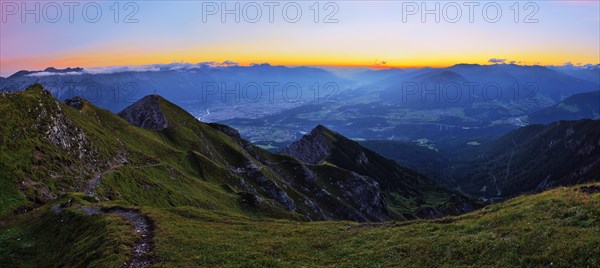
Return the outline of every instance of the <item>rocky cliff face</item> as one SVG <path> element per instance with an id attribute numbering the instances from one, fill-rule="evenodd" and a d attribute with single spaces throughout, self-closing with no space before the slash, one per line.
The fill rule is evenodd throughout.
<path id="1" fill-rule="evenodd" d="M 282 154 L 291 156 L 295 158 L 303 161 L 310 164 L 318 164 L 320 163 L 329 156 L 329 151 L 330 149 L 327 143 L 325 136 L 328 130 L 322 125 L 317 125 L 308 135 L 304 135 L 301 139 L 293 143 L 289 146 L 283 149 L 280 153 Z"/>
<path id="2" fill-rule="evenodd" d="M 167 120 L 160 108 L 160 103 L 163 98 L 156 95 L 148 95 L 117 114 L 133 125 L 143 128 L 154 130 L 159 130 L 167 128 L 169 125 Z"/>
<path id="3" fill-rule="evenodd" d="M 365 214 L 369 217 L 374 217 L 377 221 L 382 221 L 390 218 L 390 213 L 387 207 L 387 204 L 378 182 L 366 176 L 362 176 L 356 173 L 352 172 L 350 177 L 345 180 L 341 180 L 336 183 L 341 193 L 359 205 L 358 213 L 352 216 L 356 218 L 358 217 L 362 218 Z"/>

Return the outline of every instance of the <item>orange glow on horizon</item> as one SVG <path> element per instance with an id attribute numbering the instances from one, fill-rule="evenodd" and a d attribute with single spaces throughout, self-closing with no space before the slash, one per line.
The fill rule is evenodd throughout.
<path id="1" fill-rule="evenodd" d="M 342 54 L 326 55 L 322 53 L 295 54 L 291 55 L 279 52 L 237 53 L 210 51 L 203 53 L 195 51 L 184 51 L 157 53 L 142 52 L 135 53 L 130 50 L 119 51 L 88 53 L 82 52 L 68 55 L 42 56 L 34 56 L 25 58 L 4 60 L 0 61 L 3 71 L 12 70 L 38 70 L 53 67 L 59 68 L 76 67 L 91 68 L 117 66 L 137 66 L 157 64 L 168 64 L 182 62 L 189 63 L 233 61 L 242 66 L 248 66 L 253 64 L 268 63 L 272 65 L 295 66 L 308 66 L 342 68 L 370 68 L 374 69 L 411 68 L 421 68 L 425 67 L 440 68 L 462 63 L 488 65 L 491 57 L 487 55 L 472 55 L 465 57 L 458 55 L 449 55 L 445 56 L 431 55 L 424 57 L 418 55 L 387 58 L 385 64 L 367 55 L 346 55 Z M 585 60 L 589 58 L 584 55 L 563 54 L 539 51 L 535 53 L 516 53 L 512 57 L 506 56 L 506 63 L 511 63 L 513 58 L 522 60 L 513 60 L 516 65 L 562 65 L 568 62 L 586 64 L 599 64 L 599 62 L 590 62 Z"/>

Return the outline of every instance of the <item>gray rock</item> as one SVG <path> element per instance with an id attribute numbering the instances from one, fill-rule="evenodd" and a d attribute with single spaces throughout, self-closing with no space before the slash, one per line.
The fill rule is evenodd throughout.
<path id="1" fill-rule="evenodd" d="M 46 139 L 53 144 L 75 156 L 80 159 L 82 159 L 86 156 L 95 156 L 95 151 L 90 141 L 87 139 L 83 130 L 76 126 L 63 112 L 58 101 L 54 100 L 49 108 L 43 105 L 39 105 L 41 110 L 37 119 L 37 123 L 44 134 Z"/>
<path id="2" fill-rule="evenodd" d="M 249 207 L 257 209 L 264 208 L 264 201 L 255 193 L 246 192 L 242 192 L 238 194 L 240 195 L 239 199 L 241 203 Z"/>
<path id="3" fill-rule="evenodd" d="M 305 162 L 311 164 L 319 164 L 325 159 L 329 156 L 330 152 L 326 140 L 324 136 L 327 129 L 321 125 L 317 125 L 308 135 L 304 135 L 301 139 L 293 143 L 281 151 L 280 154 L 288 155 Z"/>
<path id="4" fill-rule="evenodd" d="M 275 200 L 285 207 L 289 211 L 296 211 L 297 207 L 294 201 L 289 197 L 285 191 L 281 189 L 277 183 L 267 178 L 261 174 L 256 177 L 256 181 L 260 184 L 261 188 L 267 193 L 267 195 Z"/>
<path id="5" fill-rule="evenodd" d="M 75 97 L 71 98 L 64 101 L 65 104 L 78 110 L 82 108 L 85 100 L 78 96 Z"/>
<path id="6" fill-rule="evenodd" d="M 348 199 L 352 200 L 355 205 L 358 209 L 360 213 L 364 218 L 377 220 L 378 221 L 382 221 L 388 219 L 390 214 L 384 197 L 379 187 L 379 185 L 376 181 L 369 177 L 360 175 L 356 173 L 352 172 L 352 177 L 345 178 L 336 182 L 339 189 Z"/>
<path id="7" fill-rule="evenodd" d="M 136 126 L 147 129 L 156 130 L 161 130 L 167 128 L 169 125 L 167 120 L 160 108 L 161 97 L 156 95 L 148 95 L 121 111 L 118 115 L 130 123 Z"/>

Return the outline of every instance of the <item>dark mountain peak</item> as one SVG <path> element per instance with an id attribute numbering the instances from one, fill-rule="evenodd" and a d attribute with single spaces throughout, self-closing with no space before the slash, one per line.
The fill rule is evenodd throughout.
<path id="1" fill-rule="evenodd" d="M 35 72 L 25 70 L 21 70 L 17 72 L 8 77 L 9 78 L 13 78 L 22 77 L 32 73 L 33 73 Z"/>
<path id="2" fill-rule="evenodd" d="M 460 81 L 466 80 L 466 78 L 459 73 L 453 70 L 449 69 L 443 69 L 439 70 L 436 70 L 422 74 L 420 74 L 415 77 L 417 81 L 429 83 L 436 82 L 443 82 L 441 83 Z"/>
<path id="3" fill-rule="evenodd" d="M 158 103 L 160 101 L 167 101 L 162 96 L 155 94 L 149 94 L 151 95 L 147 95 L 139 100 L 138 102 L 143 101 L 149 101 Z"/>
<path id="4" fill-rule="evenodd" d="M 63 69 L 58 69 L 53 67 L 49 67 L 41 71 L 35 71 L 21 70 L 15 73 L 8 77 L 9 78 L 13 78 L 24 77 L 33 74 L 42 72 L 55 73 L 79 72 L 83 71 L 83 68 L 79 67 L 71 68 L 70 67 Z"/>
<path id="5" fill-rule="evenodd" d="M 43 85 L 39 83 L 34 83 L 36 84 L 33 84 L 27 88 L 26 88 L 24 92 L 28 93 L 39 94 L 43 96 L 48 96 L 53 98 L 51 92 L 46 89 L 45 89 Z"/>
<path id="6" fill-rule="evenodd" d="M 159 130 L 167 128 L 169 125 L 167 119 L 160 106 L 161 102 L 165 101 L 165 99 L 157 95 L 148 95 L 129 106 L 119 113 L 117 114 L 133 125 L 143 128 L 155 130 Z"/>
<path id="7" fill-rule="evenodd" d="M 461 75 L 453 71 L 446 69 L 442 71 L 437 75 L 444 77 L 452 77 L 450 78 L 458 77 L 462 77 Z"/>
<path id="8" fill-rule="evenodd" d="M 53 67 L 49 67 L 45 69 L 44 72 L 61 73 L 74 72 L 78 72 L 83 71 L 83 68 L 79 67 L 72 68 L 70 67 L 63 69 L 58 69 Z"/>
<path id="9" fill-rule="evenodd" d="M 320 124 L 311 130 L 311 132 L 305 135 L 299 140 L 291 144 L 279 153 L 291 156 L 311 164 L 319 164 L 325 161 L 334 161 L 331 159 L 347 158 L 356 158 L 356 163 L 361 163 L 366 161 L 365 151 L 370 151 L 356 142 Z M 349 166 L 340 166 L 347 169 Z"/>
<path id="10" fill-rule="evenodd" d="M 476 64 L 460 63 L 461 64 L 456 64 L 452 66 L 449 67 L 452 68 L 466 68 L 473 67 L 471 68 L 479 67 L 482 65 Z"/>
<path id="11" fill-rule="evenodd" d="M 65 100 L 64 103 L 69 106 L 79 110 L 83 108 L 84 105 L 87 101 L 79 96 L 75 96 L 75 97 L 68 99 Z"/>
<path id="12" fill-rule="evenodd" d="M 321 135 L 326 137 L 328 136 L 330 137 L 341 136 L 340 134 L 328 128 L 323 125 L 319 124 L 311 130 L 310 135 Z"/>
<path id="13" fill-rule="evenodd" d="M 330 152 L 329 144 L 330 140 L 329 139 L 340 135 L 322 125 L 318 125 L 308 134 L 303 136 L 301 139 L 291 144 L 280 152 L 282 154 L 291 156 L 310 164 L 317 164 L 321 163 L 329 156 Z"/>
<path id="14" fill-rule="evenodd" d="M 67 99 L 64 100 L 63 103 L 69 106 L 78 110 L 81 110 L 87 107 L 96 107 L 95 105 L 86 99 L 80 96 L 77 96 Z"/>

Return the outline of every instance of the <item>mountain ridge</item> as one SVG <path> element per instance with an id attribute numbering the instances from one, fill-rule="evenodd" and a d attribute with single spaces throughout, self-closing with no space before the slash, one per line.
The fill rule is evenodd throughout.
<path id="1" fill-rule="evenodd" d="M 583 119 L 575 121 L 559 121 L 544 125 L 530 125 L 513 131 L 478 150 L 472 154 L 462 157 L 463 163 L 455 165 L 452 178 L 462 190 L 473 195 L 479 195 L 489 198 L 507 198 L 526 193 L 538 192 L 550 187 L 571 185 L 600 180 L 600 125 L 600 120 Z"/>
<path id="2" fill-rule="evenodd" d="M 576 120 L 589 118 L 590 119 L 600 119 L 600 91 L 592 91 L 573 95 L 565 99 L 554 105 L 524 116 L 524 120 L 533 124 L 548 124 L 552 122 L 563 120 Z"/>
<path id="3" fill-rule="evenodd" d="M 326 163 L 315 165 L 302 163 L 293 158 L 267 152 L 242 139 L 235 130 L 226 126 L 202 123 L 184 110 L 161 97 L 152 95 L 141 99 L 117 115 L 98 108 L 81 98 L 72 98 L 65 104 L 58 101 L 40 85 L 35 85 L 25 91 L 2 96 L 2 111 L 12 115 L 13 121 L 9 121 L 0 131 L 9 133 L 17 130 L 32 137 L 15 136 L 21 149 L 0 156 L 14 167 L 5 170 L 3 180 L 11 200 L 18 200 L 5 208 L 1 215 L 17 210 L 26 211 L 72 192 L 81 192 L 98 201 L 118 200 L 138 205 L 167 206 L 205 206 L 284 218 L 304 218 L 310 220 L 326 220 L 343 219 L 359 221 L 378 221 L 394 219 L 439 217 L 448 214 L 457 214 L 463 211 L 454 209 L 469 201 L 463 198 L 442 200 L 438 203 L 406 203 L 401 214 L 391 210 L 378 182 L 367 175 Z M 23 174 L 29 178 L 20 190 L 9 174 Z M 37 170 L 40 163 L 51 163 L 54 170 L 49 180 L 45 169 Z M 395 197 L 408 200 L 419 192 L 396 192 Z M 3 139 L 2 148 L 7 148 L 9 140 Z M 36 133 L 50 133 L 44 136 L 33 135 Z M 445 193 L 440 188 L 432 193 Z"/>
<path id="4" fill-rule="evenodd" d="M 311 132 L 282 150 L 281 153 L 297 158 L 311 164 L 328 163 L 347 170 L 351 170 L 361 175 L 370 177 L 377 181 L 386 195 L 390 206 L 400 213 L 406 213 L 406 205 L 413 203 L 427 207 L 418 213 L 433 215 L 449 214 L 459 214 L 473 210 L 477 205 L 466 197 L 452 190 L 446 189 L 415 171 L 399 166 L 395 161 L 385 158 L 336 132 L 329 129 L 322 125 L 318 125 Z M 402 196 L 413 196 L 408 200 Z M 439 205 L 440 209 L 436 209 Z"/>

